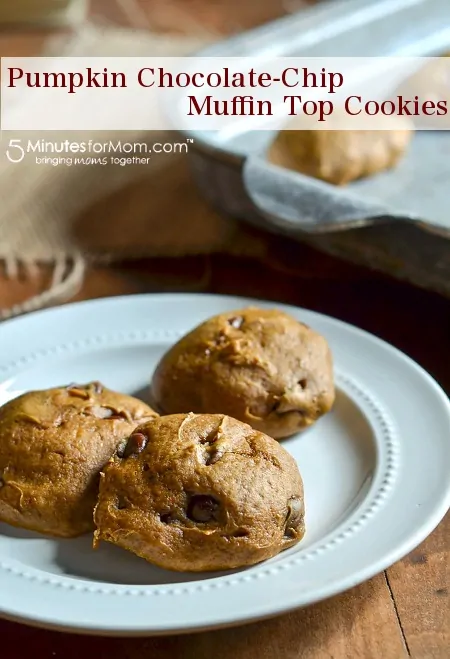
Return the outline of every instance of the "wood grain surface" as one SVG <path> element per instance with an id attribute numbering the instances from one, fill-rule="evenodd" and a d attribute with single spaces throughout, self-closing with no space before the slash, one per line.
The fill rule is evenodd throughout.
<path id="1" fill-rule="evenodd" d="M 448 515 L 433 534 L 414 552 L 377 577 L 339 596 L 308 608 L 269 620 L 237 628 L 176 637 L 140 639 L 108 639 L 78 636 L 36 629 L 0 620 L 0 657 L 6 659 L 77 659 L 81 657 L 101 659 L 321 659 L 399 659 L 410 656 L 416 659 L 446 659 L 450 656 L 449 589 L 450 522 Z M 165 259 L 125 263 L 113 267 L 91 267 L 78 299 L 158 291 L 199 291 L 259 297 L 302 306 L 334 316 L 368 330 L 395 345 L 416 360 L 450 392 L 450 367 L 448 357 L 450 330 L 450 308 L 447 300 L 318 253 L 307 247 L 271 237 L 269 253 L 264 262 L 220 255 L 195 258 Z M 166 30 L 193 30 L 201 26 L 223 33 L 238 30 L 295 8 L 302 3 L 277 0 L 139 0 L 134 6 L 133 20 Z M 7 280 L 0 270 L 0 308 L 22 300 L 41 288 L 49 273 L 42 269 L 32 275 L 24 272 L 18 280 Z M 0 36 L 0 55 L 33 54 L 39 50 L 43 35 L 17 35 Z M 93 7 L 97 19 L 129 23 L 131 14 L 124 18 L 124 3 L 95 0 Z"/>

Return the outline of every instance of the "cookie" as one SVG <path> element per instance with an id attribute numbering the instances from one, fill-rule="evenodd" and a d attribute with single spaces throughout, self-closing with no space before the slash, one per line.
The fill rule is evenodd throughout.
<path id="1" fill-rule="evenodd" d="M 326 340 L 307 326 L 285 313 L 274 310 L 248 308 L 218 315 L 208 320 L 185 336 L 165 354 L 157 367 L 152 380 L 152 395 L 154 403 L 166 414 L 189 412 L 202 413 L 223 413 L 236 418 L 275 438 L 283 438 L 309 426 L 331 409 L 334 399 L 332 356 Z"/>
<path id="2" fill-rule="evenodd" d="M 93 530 L 93 511 L 97 498 L 100 471 L 108 461 L 120 442 L 140 423 L 156 414 L 153 410 L 137 399 L 105 389 L 100 383 L 94 382 L 86 385 L 77 385 L 27 393 L 9 402 L 0 409 L 0 520 L 23 528 L 61 537 L 73 537 Z"/>
<path id="3" fill-rule="evenodd" d="M 293 128 L 280 131 L 269 149 L 268 158 L 272 163 L 283 167 L 335 185 L 344 185 L 358 179 L 364 178 L 394 167 L 405 153 L 413 134 L 412 127 L 407 121 L 392 118 L 384 118 L 384 125 L 392 124 L 392 130 L 296 130 L 293 124 Z"/>
<path id="4" fill-rule="evenodd" d="M 95 547 L 102 539 L 128 550 L 152 563 L 167 569 L 179 571 L 201 571 L 222 570 L 251 565 L 269 558 L 300 541 L 304 534 L 304 508 L 302 480 L 293 457 L 273 439 L 232 418 L 222 415 L 196 415 L 191 413 L 156 418 L 136 429 L 125 447 L 110 462 L 102 473 L 98 503 L 93 516 L 96 524 Z"/>

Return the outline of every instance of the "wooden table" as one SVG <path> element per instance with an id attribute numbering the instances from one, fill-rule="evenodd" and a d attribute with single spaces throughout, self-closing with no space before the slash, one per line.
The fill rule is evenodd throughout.
<path id="1" fill-rule="evenodd" d="M 446 659 L 450 656 L 449 593 L 450 516 L 438 528 L 418 549 L 385 572 L 346 593 L 314 606 L 267 621 L 233 629 L 176 637 L 140 639 L 106 639 L 76 636 L 40 630 L 0 620 L 0 657 L 7 659 L 77 659 L 81 656 L 103 659 L 315 659 L 398 659 L 409 656 L 419 659 Z M 271 240 L 270 253 L 264 262 L 221 256 L 144 261 L 90 269 L 78 299 L 157 291 L 197 291 L 254 296 L 302 306 L 335 316 L 370 331 L 395 345 L 415 359 L 450 392 L 450 369 L 448 357 L 450 330 L 450 311 L 448 301 L 433 295 L 317 253 L 311 249 L 282 240 Z M 245 15 L 245 24 L 281 12 L 283 3 L 276 0 L 236 3 L 232 30 L 239 21 L 239 6 Z M 8 281 L 0 275 L 0 307 L 23 299 L 39 288 L 40 281 Z M 140 2 L 164 27 L 187 11 L 181 0 Z M 23 37 L 19 35 L 4 45 L 1 54 L 24 54 L 39 47 L 39 37 Z M 221 28 L 220 15 L 204 0 L 191 0 L 204 24 Z M 96 0 L 96 9 L 109 3 Z M 218 2 L 216 8 L 218 12 L 226 3 Z"/>

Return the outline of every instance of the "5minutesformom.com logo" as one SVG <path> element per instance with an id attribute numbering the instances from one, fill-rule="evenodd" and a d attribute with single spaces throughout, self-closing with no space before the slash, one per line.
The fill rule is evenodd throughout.
<path id="1" fill-rule="evenodd" d="M 69 166 L 76 165 L 105 165 L 112 164 L 123 166 L 137 164 L 149 164 L 152 154 L 174 154 L 187 153 L 194 140 L 189 138 L 182 142 L 171 142 L 159 143 L 111 141 L 103 142 L 97 142 L 90 140 L 83 142 L 76 142 L 68 140 L 57 142 L 53 142 L 42 139 L 33 140 L 10 139 L 6 151 L 7 159 L 12 163 L 21 163 L 27 155 L 31 154 L 35 159 L 35 164 L 56 166 L 61 165 Z"/>

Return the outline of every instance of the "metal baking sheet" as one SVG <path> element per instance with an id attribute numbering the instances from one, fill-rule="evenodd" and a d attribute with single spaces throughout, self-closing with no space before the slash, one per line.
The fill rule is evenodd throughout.
<path id="1" fill-rule="evenodd" d="M 308 241 L 329 252 L 373 267 L 450 296 L 450 220 L 448 190 L 450 182 L 450 132 L 418 131 L 405 157 L 395 169 L 351 184 L 343 190 L 266 163 L 265 152 L 274 135 L 268 131 L 236 132 L 231 139 L 228 132 L 189 132 L 194 139 L 193 170 L 198 184 L 208 198 L 222 210 L 270 230 Z M 201 52 L 200 56 L 252 56 L 262 58 L 273 56 L 340 56 L 435 56 L 450 50 L 450 0 L 346 0 L 327 2 L 209 47 Z"/>

